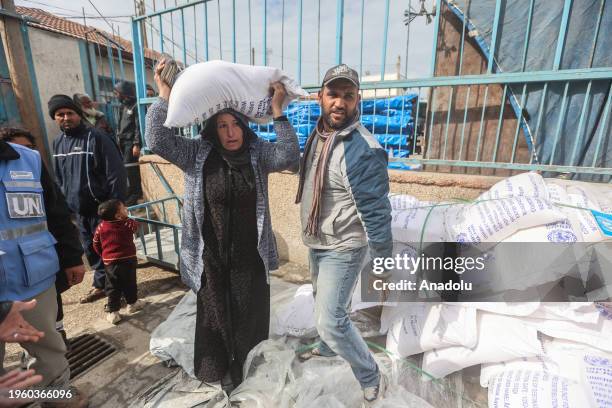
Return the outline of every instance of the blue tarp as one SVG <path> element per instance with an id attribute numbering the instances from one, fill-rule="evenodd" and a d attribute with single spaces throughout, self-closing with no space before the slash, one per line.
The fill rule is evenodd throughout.
<path id="1" fill-rule="evenodd" d="M 414 116 L 413 107 L 416 103 L 418 95 L 413 93 L 389 98 L 362 100 L 360 105 L 361 123 L 376 137 L 379 142 L 389 153 L 390 157 L 408 157 L 413 148 L 414 138 Z M 291 104 L 286 111 L 287 116 L 297 133 L 301 148 L 302 152 L 307 139 L 314 129 L 320 115 L 320 107 L 316 101 L 307 101 Z M 260 126 L 251 123 L 252 127 L 262 139 L 275 142 L 276 138 L 272 125 Z M 410 169 L 410 166 L 399 163 L 393 163 L 388 167 L 400 169 Z"/>
<path id="2" fill-rule="evenodd" d="M 535 145 L 537 158 L 533 163 L 592 167 L 595 158 L 595 167 L 612 167 L 612 127 L 610 123 L 612 115 L 608 115 L 608 123 L 603 123 L 603 111 L 611 86 L 611 80 L 599 80 L 591 83 L 585 114 L 581 124 L 583 106 L 589 85 L 588 81 L 572 81 L 568 89 L 565 113 L 561 111 L 565 82 L 550 82 L 542 105 L 543 84 L 531 84 L 527 87 L 523 128 L 528 146 Z M 601 0 L 573 1 L 559 70 L 612 67 L 612 2 L 604 2 L 596 43 L 593 47 L 598 18 L 602 4 Z M 533 71 L 552 70 L 562 18 L 564 0 L 534 1 L 533 14 L 525 67 L 526 72 Z M 530 0 L 507 0 L 502 3 L 494 68 L 494 72 L 521 72 Z M 475 38 L 484 55 L 488 57 L 490 50 L 496 2 L 489 0 L 445 0 L 454 14 L 462 20 L 469 15 L 466 25 L 468 31 L 477 33 Z M 522 92 L 522 85 L 510 86 L 511 100 L 517 112 Z M 597 181 L 610 181 L 610 176 L 576 175 L 577 179 Z M 541 106 L 543 106 L 539 129 L 535 133 Z M 594 157 L 599 142 L 600 144 L 598 158 Z M 560 123 L 560 138 L 555 137 Z"/>

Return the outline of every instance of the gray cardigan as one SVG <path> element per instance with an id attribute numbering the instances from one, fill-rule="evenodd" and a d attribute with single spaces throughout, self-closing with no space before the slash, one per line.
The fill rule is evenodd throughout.
<path id="1" fill-rule="evenodd" d="M 203 169 L 204 163 L 212 147 L 210 142 L 201 138 L 191 139 L 175 135 L 175 130 L 163 126 L 167 115 L 168 103 L 161 98 L 149 107 L 146 117 L 146 127 L 145 136 L 148 147 L 155 153 L 183 170 L 185 179 L 182 238 L 180 260 L 180 270 L 182 279 L 196 294 L 200 287 L 203 268 L 202 256 L 205 243 L 202 234 L 202 227 L 204 219 L 204 200 Z M 286 170 L 296 172 L 299 166 L 299 145 L 296 133 L 289 121 L 274 121 L 274 127 L 277 137 L 277 143 L 272 143 L 259 139 L 250 145 L 251 159 L 255 175 L 257 204 L 256 210 L 258 234 L 258 251 L 267 271 L 278 269 L 278 256 L 276 243 L 272 228 L 268 199 L 268 173 Z"/>

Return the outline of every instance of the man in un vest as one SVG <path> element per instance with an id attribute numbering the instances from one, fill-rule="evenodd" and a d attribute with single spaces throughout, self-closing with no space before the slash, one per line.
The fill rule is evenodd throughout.
<path id="1" fill-rule="evenodd" d="M 20 343 L 36 360 L 32 367 L 44 378 L 39 387 L 68 387 L 70 374 L 68 362 L 65 356 L 66 347 L 61 336 L 55 329 L 57 310 L 55 279 L 60 268 L 64 269 L 70 285 L 75 285 L 82 281 L 85 272 L 82 260 L 82 250 L 76 229 L 70 219 L 70 213 L 64 198 L 42 163 L 39 153 L 26 147 L 0 140 L 0 283 L 0 302 L 36 300 L 38 307 L 32 310 L 24 310 L 22 314 L 26 321 L 45 335 L 36 342 L 26 342 Z M 59 406 L 85 406 L 86 402 L 81 395 L 78 399 Z M 5 343 L 0 341 L 0 362 L 4 359 Z M 20 335 L 17 331 L 14 336 L 18 342 Z M 4 371 L 0 363 L 0 374 Z"/>

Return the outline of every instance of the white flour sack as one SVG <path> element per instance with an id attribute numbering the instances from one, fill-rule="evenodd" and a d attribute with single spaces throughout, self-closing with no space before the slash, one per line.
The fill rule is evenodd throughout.
<path id="1" fill-rule="evenodd" d="M 447 214 L 446 223 L 451 241 L 464 242 L 499 242 L 511 236 L 520 230 L 561 221 L 566 218 L 563 212 L 552 205 L 548 191 L 542 177 L 535 173 L 525 173 L 502 180 L 494 185 L 490 190 L 482 194 L 474 203 L 463 205 L 461 211 L 451 216 Z"/>
<path id="2" fill-rule="evenodd" d="M 458 345 L 466 347 L 475 347 L 477 339 L 476 314 L 476 309 L 432 303 L 401 303 L 394 307 L 384 307 L 381 319 L 381 332 L 388 327 L 386 348 L 397 357 L 404 357 L 420 353 L 431 349 Z"/>
<path id="3" fill-rule="evenodd" d="M 495 364 L 484 364 L 481 371 L 481 385 L 489 388 L 489 406 L 530 408 L 553 407 L 593 407 L 600 408 L 612 406 L 612 355 L 581 344 L 555 339 L 543 339 L 545 354 L 541 356 Z"/>
<path id="4" fill-rule="evenodd" d="M 596 222 L 590 210 L 600 211 L 606 213 L 612 212 L 612 186 L 608 184 L 599 184 L 555 179 L 545 179 L 551 200 L 566 215 L 569 222 L 581 242 L 599 242 L 608 239 L 602 232 Z M 577 208 L 574 207 L 586 208 L 586 210 Z"/>
<path id="5" fill-rule="evenodd" d="M 442 242 L 447 241 L 447 234 L 445 226 L 445 219 L 449 213 L 454 214 L 459 208 L 455 204 L 447 205 L 444 203 L 438 203 L 430 201 L 420 201 L 414 197 L 409 195 L 394 195 L 389 197 L 392 208 L 392 222 L 391 224 L 393 237 L 395 241 L 407 243 L 417 244 L 421 242 Z"/>
<path id="6" fill-rule="evenodd" d="M 600 315 L 596 323 L 583 323 L 567 320 L 554 320 L 525 317 L 521 318 L 524 324 L 531 327 L 548 336 L 558 339 L 562 339 L 584 344 L 608 352 L 612 352 L 612 306 L 607 306 L 603 304 L 595 304 L 598 310 Z"/>
<path id="7" fill-rule="evenodd" d="M 203 122 L 221 110 L 231 108 L 243 114 L 256 123 L 268 123 L 271 119 L 271 97 L 269 91 L 271 82 L 281 81 L 285 87 L 287 95 L 283 104 L 283 109 L 294 99 L 309 95 L 298 84 L 279 69 L 273 67 L 244 65 L 220 61 L 208 61 L 190 66 L 181 73 L 173 86 L 169 101 L 168 114 L 164 127 L 182 127 Z"/>
<path id="8" fill-rule="evenodd" d="M 313 288 L 311 284 L 307 284 L 299 287 L 291 298 L 287 299 L 283 299 L 283 304 L 276 303 L 276 307 L 271 314 L 271 332 L 279 336 L 286 335 L 297 337 L 316 337 L 316 331 L 314 315 L 314 305 Z M 280 299 L 280 295 L 271 299 L 277 303 Z"/>
<path id="9" fill-rule="evenodd" d="M 610 405 L 600 405 L 593 399 L 593 395 L 588 392 L 589 390 L 578 383 L 563 377 L 537 371 L 520 370 L 516 371 L 504 371 L 490 380 L 488 391 L 488 407 L 523 408 L 551 408 L 555 407 L 580 408 L 602 408 Z"/>
<path id="10" fill-rule="evenodd" d="M 424 353 L 422 365 L 423 370 L 436 378 L 440 378 L 464 368 L 483 363 L 499 362 L 517 359 L 523 357 L 531 357 L 542 354 L 542 348 L 536 329 L 524 323 L 518 318 L 487 313 L 478 311 L 478 338 L 476 346 L 472 348 L 457 346 L 431 350 Z"/>

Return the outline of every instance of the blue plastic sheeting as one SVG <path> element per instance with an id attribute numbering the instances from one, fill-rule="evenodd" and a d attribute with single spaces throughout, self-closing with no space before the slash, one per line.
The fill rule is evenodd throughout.
<path id="1" fill-rule="evenodd" d="M 537 157 L 533 163 L 592 167 L 594 161 L 596 167 L 612 167 L 612 128 L 609 114 L 607 123 L 603 123 L 605 102 L 610 91 L 611 80 L 601 80 L 591 82 L 585 113 L 581 126 L 581 118 L 589 81 L 572 81 L 569 86 L 565 108 L 562 112 L 565 83 L 557 82 L 549 84 L 542 104 L 544 84 L 532 84 L 527 87 L 523 130 L 529 146 L 534 144 Z M 612 2 L 599 0 L 581 0 L 572 2 L 564 45 L 559 69 L 586 69 L 612 66 Z M 530 32 L 524 71 L 553 70 L 565 0 L 536 0 L 533 4 L 532 28 Z M 502 2 L 497 43 L 494 62 L 494 72 L 518 72 L 522 70 L 524 47 L 531 0 L 507 0 Z M 496 1 L 486 0 L 453 0 L 452 4 L 446 0 L 451 11 L 462 20 L 468 15 L 466 29 L 477 33 L 475 39 L 487 59 L 490 51 L 495 12 Z M 510 101 L 518 109 L 523 86 L 519 84 L 508 87 L 511 92 Z M 610 176 L 580 174 L 575 179 L 609 182 Z M 603 135 L 598 157 L 594 157 L 601 134 Z M 560 126 L 560 138 L 556 139 L 559 122 Z M 595 33 L 599 25 L 599 31 L 595 40 Z M 543 106 L 540 121 L 540 106 Z"/>
<path id="2" fill-rule="evenodd" d="M 408 157 L 413 145 L 414 127 L 414 113 L 412 108 L 416 103 L 418 94 L 408 94 L 400 96 L 382 99 L 364 100 L 360 103 L 361 122 L 377 139 L 381 145 L 389 152 L 390 157 Z M 317 101 L 305 101 L 292 104 L 286 110 L 287 117 L 298 135 L 301 151 L 303 151 L 307 138 L 314 130 L 320 115 L 320 108 Z M 261 138 L 273 142 L 277 141 L 272 125 L 259 126 L 255 124 L 250 125 Z M 392 168 L 401 169 L 410 169 L 411 166 L 399 163 L 394 163 Z"/>
<path id="3" fill-rule="evenodd" d="M 387 115 L 387 110 L 391 111 L 394 114 L 401 114 L 402 110 L 411 110 L 414 103 L 419 95 L 413 93 L 390 98 L 370 100 L 362 100 L 360 107 L 362 115 L 378 114 L 379 115 Z"/>
<path id="4" fill-rule="evenodd" d="M 396 115 L 392 116 L 374 115 L 361 115 L 361 121 L 364 127 L 372 133 L 383 134 L 411 134 L 413 127 L 413 121 L 411 117 L 407 115 Z M 408 114 L 412 114 L 410 110 Z"/>

